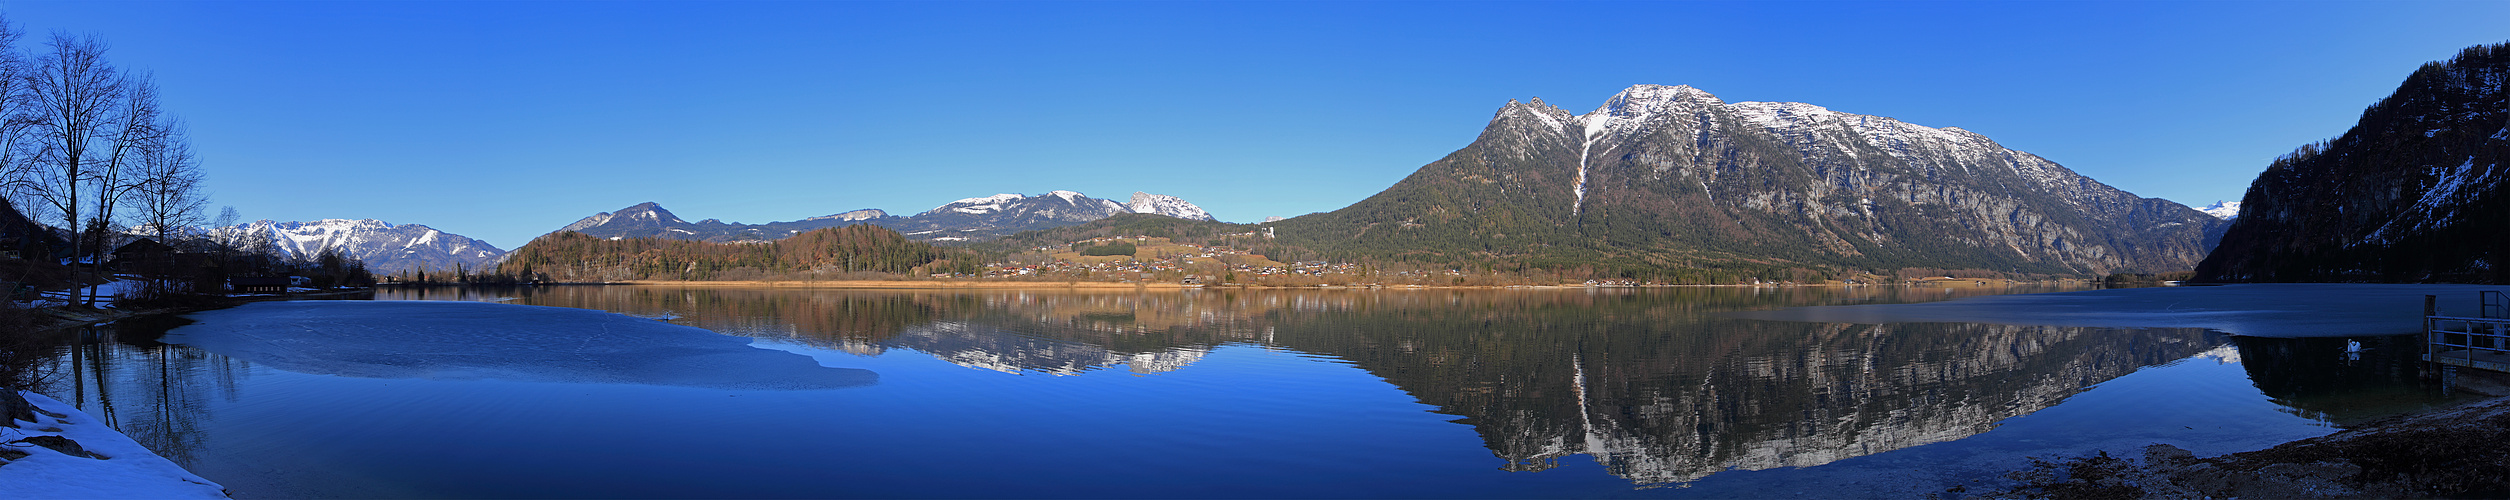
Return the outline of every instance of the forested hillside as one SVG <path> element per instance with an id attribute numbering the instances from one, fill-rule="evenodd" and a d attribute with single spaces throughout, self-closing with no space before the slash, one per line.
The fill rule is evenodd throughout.
<path id="1" fill-rule="evenodd" d="M 2469 47 L 2446 63 L 2428 63 L 2406 78 L 2394 93 L 2367 108 L 2356 125 L 2335 140 L 2309 145 L 2274 161 L 2252 184 L 2221 246 L 2198 267 L 2198 279 L 2212 281 L 2291 282 L 2295 281 L 2380 282 L 2510 282 L 2510 193 L 2510 103 L 2510 44 Z"/>
<path id="2" fill-rule="evenodd" d="M 1066 245 L 1072 242 L 1112 236 L 1132 236 L 1169 238 L 1178 242 L 1209 246 L 1223 246 L 1248 243 L 1262 231 L 1259 226 L 1252 224 L 1238 224 L 1206 220 L 1195 220 L 1147 214 L 1121 214 L 1083 224 L 1022 232 L 987 243 L 974 245 L 970 247 L 1005 252 L 1013 252 L 1031 248 Z"/>
<path id="3" fill-rule="evenodd" d="M 499 267 L 498 274 L 521 282 L 595 282 L 637 280 L 706 280 L 829 279 L 912 276 L 934 273 L 970 273 L 982 263 L 969 251 L 909 240 L 893 230 L 865 224 L 809 231 L 780 241 L 753 243 L 724 243 L 658 238 L 601 239 L 568 230 L 543 236 L 512 252 Z"/>

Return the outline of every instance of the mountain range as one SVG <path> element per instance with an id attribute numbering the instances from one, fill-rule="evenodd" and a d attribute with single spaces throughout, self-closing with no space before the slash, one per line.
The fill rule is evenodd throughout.
<path id="1" fill-rule="evenodd" d="M 290 258 L 310 258 L 328 250 L 337 251 L 341 256 L 359 260 L 373 273 L 380 275 L 410 270 L 426 271 L 482 268 L 501 259 L 507 252 L 483 241 L 440 231 L 421 224 L 394 224 L 372 219 L 325 219 L 311 222 L 280 222 L 268 220 L 213 229 L 212 236 L 248 249 L 264 245 Z"/>
<path id="2" fill-rule="evenodd" d="M 2469 47 L 2447 62 L 2428 63 L 2407 77 L 2395 92 L 2365 109 L 2356 125 L 2333 140 L 2306 146 L 2271 163 L 2244 194 L 2242 214 L 2223 237 L 2221 248 L 2197 267 L 2197 279 L 2213 281 L 2510 282 L 2510 217 L 2510 113 L 2510 44 Z"/>
<path id="3" fill-rule="evenodd" d="M 1689 86 L 1640 85 L 1628 88 L 1588 113 L 1575 114 L 1537 100 L 1504 104 L 1473 143 L 1425 166 L 1382 192 L 1345 208 L 1271 223 L 1283 244 L 1307 247 L 1327 256 L 1373 255 L 1404 260 L 1457 264 L 1489 262 L 1520 267 L 1593 269 L 1602 274 L 1723 266 L 1853 269 L 1947 268 L 2063 274 L 2185 270 L 2203 258 L 2228 222 L 2172 201 L 2134 196 L 1968 130 L 1919 126 L 1886 117 L 1839 112 L 1806 103 L 1728 102 Z"/>
<path id="4" fill-rule="evenodd" d="M 1074 191 L 1054 191 L 1041 195 L 1000 194 L 954 201 L 912 216 L 894 216 L 878 209 L 863 209 L 791 221 L 751 224 L 733 223 L 710 219 L 690 223 L 651 201 L 587 217 L 560 229 L 602 238 L 650 237 L 718 242 L 774 241 L 815 229 L 867 223 L 896 230 L 912 238 L 937 241 L 987 240 L 1022 231 L 1072 225 L 1129 213 L 1153 214 L 1190 220 L 1213 221 L 1212 217 L 1198 206 L 1176 197 L 1137 192 L 1126 202 L 1089 197 Z"/>

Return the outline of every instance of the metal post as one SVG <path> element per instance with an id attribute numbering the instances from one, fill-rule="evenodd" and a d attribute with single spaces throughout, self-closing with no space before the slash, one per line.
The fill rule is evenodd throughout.
<path id="1" fill-rule="evenodd" d="M 2440 339 L 2439 334 L 2433 331 L 2434 321 L 2430 318 L 2436 314 L 2436 295 L 2425 295 L 2423 327 L 2425 334 L 2425 354 L 2424 359 L 2428 361 L 2436 361 L 2434 357 L 2436 353 L 2434 346 Z"/>
<path id="2" fill-rule="evenodd" d="M 2441 394 L 2445 396 L 2451 393 L 2454 386 L 2457 373 L 2457 367 L 2453 365 L 2444 365 L 2441 380 Z"/>

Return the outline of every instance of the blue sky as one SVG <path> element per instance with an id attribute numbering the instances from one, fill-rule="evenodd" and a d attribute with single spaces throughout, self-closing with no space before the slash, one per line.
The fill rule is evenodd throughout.
<path id="1" fill-rule="evenodd" d="M 1979 133 L 2134 193 L 2197 205 L 2238 197 L 2268 161 L 2305 143 L 2338 136 L 2417 66 L 2473 45 L 2510 41 L 2510 2 L 808 2 L 114 2 L 14 0 L 0 9 L 34 40 L 54 31 L 94 34 L 111 44 L 114 63 L 155 72 L 167 109 L 189 120 L 218 205 L 234 206 L 248 219 L 370 218 L 427 225 L 512 248 L 584 216 L 653 200 L 686 218 L 765 223 L 873 207 L 908 215 L 960 198 L 1064 189 L 1121 200 L 1135 190 L 1180 196 L 1231 222 L 1331 210 L 1359 200 L 1469 142 L 1505 101 L 1537 97 L 1582 114 L 1629 84 L 1689 84 L 1731 101 L 1791 101 Z"/>

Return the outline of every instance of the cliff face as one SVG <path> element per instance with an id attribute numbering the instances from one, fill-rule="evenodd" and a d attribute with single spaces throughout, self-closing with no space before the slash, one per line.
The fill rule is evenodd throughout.
<path id="1" fill-rule="evenodd" d="M 1966 130 L 1918 126 L 1885 117 L 1850 114 L 1802 103 L 1726 102 L 1690 86 L 1640 85 L 1623 91 L 1592 112 L 1577 116 L 1537 100 L 1505 105 L 1474 143 L 1422 168 L 1386 191 L 1345 209 L 1279 222 L 1283 239 L 1317 248 L 1489 258 L 1620 263 L 1638 266 L 1689 266 L 1722 261 L 1750 261 L 1861 268 L 1935 267 L 2080 274 L 2191 269 L 2225 222 L 2177 203 L 2134 196 Z"/>
<path id="2" fill-rule="evenodd" d="M 2446 63 L 2428 63 L 2407 78 L 2394 94 L 2369 107 L 2355 127 L 2332 141 L 2310 145 L 2275 161 L 2254 181 L 2243 200 L 2241 214 L 2224 236 L 2221 246 L 2198 267 L 2198 279 L 2217 281 L 2503 282 L 2510 278 L 2501 267 L 2510 243 L 2510 194 L 2505 194 L 2504 156 L 2510 156 L 2510 94 L 2503 86 L 2510 77 L 2510 44 L 2470 47 Z"/>

